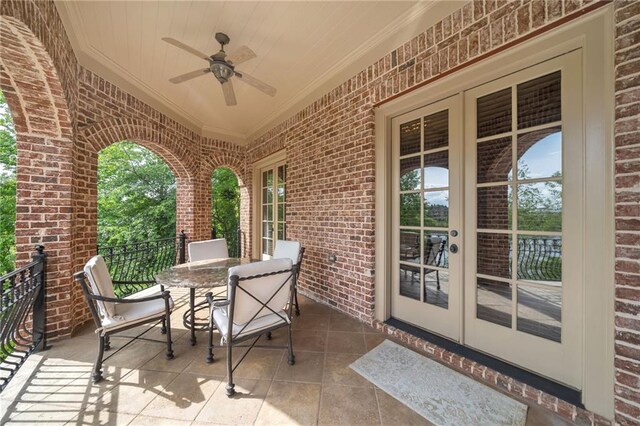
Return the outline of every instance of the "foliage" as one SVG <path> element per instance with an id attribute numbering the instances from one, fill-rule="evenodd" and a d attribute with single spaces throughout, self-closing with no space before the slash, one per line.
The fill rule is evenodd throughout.
<path id="1" fill-rule="evenodd" d="M 129 141 L 125 141 L 108 146 L 99 153 L 98 170 L 98 245 L 105 246 L 128 244 L 135 242 L 175 237 L 176 209 L 176 186 L 175 179 L 171 171 L 161 158 L 145 148 Z"/>
<path id="2" fill-rule="evenodd" d="M 518 230 L 526 230 L 559 232 L 562 228 L 562 187 L 561 182 L 550 180 L 549 181 L 534 183 L 519 183 L 517 196 L 518 200 Z M 520 181 L 528 179 L 529 173 L 527 167 L 520 167 L 518 171 L 518 176 Z M 554 173 L 551 178 L 559 178 L 562 176 L 558 173 Z M 509 202 L 509 211 L 512 211 L 510 197 Z"/>
<path id="3" fill-rule="evenodd" d="M 211 181 L 212 193 L 211 197 L 212 211 L 212 227 L 216 237 L 225 237 L 228 243 L 230 254 L 237 253 L 238 242 L 237 241 L 237 230 L 239 227 L 239 189 L 237 177 L 233 171 L 229 169 L 220 167 L 215 169 L 212 174 Z"/>
<path id="4" fill-rule="evenodd" d="M 0 90 L 0 276 L 14 269 L 15 261 L 15 228 L 16 194 L 16 158 L 17 154 L 16 145 L 16 134 L 12 119 L 3 93 Z"/>

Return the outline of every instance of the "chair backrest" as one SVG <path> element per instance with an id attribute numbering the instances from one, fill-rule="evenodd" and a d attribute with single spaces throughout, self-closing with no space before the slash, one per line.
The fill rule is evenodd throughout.
<path id="1" fill-rule="evenodd" d="M 228 258 L 229 256 L 226 239 L 224 238 L 194 242 L 189 242 L 188 247 L 189 261 L 197 261 L 221 258 Z"/>
<path id="2" fill-rule="evenodd" d="M 255 316 L 254 320 L 266 315 L 274 313 L 262 305 L 264 304 L 277 313 L 281 311 L 289 301 L 292 277 L 292 261 L 287 257 L 286 259 L 274 259 L 237 266 L 229 269 L 229 282 L 228 295 L 233 305 L 233 322 L 238 325 L 247 323 Z M 240 278 L 238 285 L 235 292 L 231 292 L 231 278 L 234 274 Z M 284 273 L 253 278 L 253 276 L 272 273 L 285 270 Z M 261 302 L 254 300 L 250 295 L 256 298 Z"/>
<path id="3" fill-rule="evenodd" d="M 300 257 L 301 250 L 301 246 L 300 242 L 296 241 L 284 240 L 276 240 L 274 251 L 272 257 L 275 259 L 280 259 L 287 258 L 291 259 L 293 265 L 297 265 Z"/>
<path id="4" fill-rule="evenodd" d="M 93 294 L 105 297 L 116 298 L 113 288 L 113 283 L 106 264 L 102 256 L 98 255 L 91 258 L 86 264 L 84 268 L 84 272 L 90 283 Z M 98 308 L 102 317 L 111 317 L 115 315 L 115 304 L 111 302 L 97 301 Z"/>
<path id="5" fill-rule="evenodd" d="M 436 237 L 430 237 L 427 241 L 425 249 L 425 264 L 427 265 L 440 266 L 436 264 L 439 263 L 438 254 L 439 253 L 442 241 L 442 238 Z"/>

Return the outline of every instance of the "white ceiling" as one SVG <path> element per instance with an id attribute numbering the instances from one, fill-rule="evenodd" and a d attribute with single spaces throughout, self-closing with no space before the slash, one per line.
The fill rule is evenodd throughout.
<path id="1" fill-rule="evenodd" d="M 296 1 L 292 2 L 200 1 L 60 1 L 56 4 L 78 59 L 82 65 L 119 85 L 158 109 L 206 136 L 221 137 L 241 144 L 319 95 L 379 58 L 426 27 L 425 19 L 432 21 L 460 5 L 407 1 Z M 274 99 L 236 79 L 233 80 L 238 105 L 231 107 L 225 105 L 220 85 L 210 73 L 176 86 L 167 80 L 171 77 L 208 66 L 206 62 L 162 41 L 162 36 L 175 38 L 207 54 L 213 54 L 220 49 L 214 38 L 215 32 L 225 32 L 232 40 L 225 50 L 230 53 L 242 45 L 248 46 L 257 54 L 256 58 L 236 67 L 275 87 L 278 91 Z"/>

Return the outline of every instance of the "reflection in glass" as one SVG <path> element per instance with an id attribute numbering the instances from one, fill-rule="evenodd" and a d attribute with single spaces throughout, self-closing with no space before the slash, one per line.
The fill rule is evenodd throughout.
<path id="1" fill-rule="evenodd" d="M 445 232 L 436 233 L 436 232 L 425 231 L 424 246 L 424 255 L 423 264 L 431 266 L 444 267 L 448 267 L 447 244 L 447 233 Z"/>
<path id="2" fill-rule="evenodd" d="M 283 221 L 287 220 L 286 219 L 285 208 L 285 204 L 283 203 L 279 203 L 278 206 L 278 220 Z"/>
<path id="3" fill-rule="evenodd" d="M 272 238 L 273 224 L 271 221 L 263 221 L 263 236 L 266 238 Z"/>
<path id="4" fill-rule="evenodd" d="M 400 260 L 406 262 L 416 263 L 420 263 L 420 231 L 404 230 L 400 230 Z"/>
<path id="5" fill-rule="evenodd" d="M 425 247 L 428 247 L 427 240 L 431 240 L 431 250 L 425 249 L 425 254 L 434 260 L 429 261 L 428 258 L 422 265 L 428 265 L 437 266 L 441 268 L 449 268 L 449 245 L 447 242 L 450 234 L 446 231 L 425 231 L 424 235 L 425 243 Z M 435 253 L 430 254 L 429 251 L 436 249 Z"/>
<path id="6" fill-rule="evenodd" d="M 420 226 L 420 194 L 416 193 L 410 193 L 408 194 L 400 194 L 400 226 Z"/>
<path id="7" fill-rule="evenodd" d="M 512 249 L 511 242 L 512 238 L 510 234 L 504 234 L 477 232 L 477 273 L 496 277 L 507 278 L 511 278 L 511 267 Z"/>
<path id="8" fill-rule="evenodd" d="M 552 285 L 541 287 L 535 287 L 518 284 L 517 330 L 561 343 L 561 332 L 562 290 L 562 286 Z"/>
<path id="9" fill-rule="evenodd" d="M 272 187 L 273 183 L 273 172 L 274 171 L 270 170 L 263 173 L 263 182 L 262 186 L 265 187 Z"/>
<path id="10" fill-rule="evenodd" d="M 420 128 L 421 126 L 420 119 L 417 119 L 400 125 L 400 156 L 420 152 Z"/>
<path id="11" fill-rule="evenodd" d="M 424 192 L 424 226 L 429 227 L 448 227 L 449 205 L 449 191 L 447 190 L 442 191 Z"/>
<path id="12" fill-rule="evenodd" d="M 424 176 L 424 185 L 425 189 L 434 188 L 443 188 L 449 186 L 449 152 L 447 150 L 439 152 L 424 155 L 424 168 L 423 172 Z"/>
<path id="13" fill-rule="evenodd" d="M 273 202 L 273 188 L 271 187 L 266 187 L 268 188 L 263 188 L 263 203 L 269 203 L 269 204 Z"/>
<path id="14" fill-rule="evenodd" d="M 482 138 L 511 131 L 512 112 L 511 109 L 511 88 L 507 88 L 500 91 L 481 97 L 477 99 L 477 139 Z"/>
<path id="15" fill-rule="evenodd" d="M 273 243 L 271 239 L 267 238 L 264 238 L 262 239 L 263 243 L 263 253 L 268 254 L 270 255 L 273 251 Z"/>
<path id="16" fill-rule="evenodd" d="M 511 185 L 498 185 L 500 186 L 482 187 L 477 188 L 477 228 L 482 229 L 498 229 L 505 230 L 511 228 L 511 210 L 512 206 L 511 197 Z"/>
<path id="17" fill-rule="evenodd" d="M 271 221 L 273 218 L 273 210 L 271 205 L 263 205 L 263 212 L 262 219 L 264 220 Z"/>
<path id="18" fill-rule="evenodd" d="M 408 297 L 416 300 L 420 300 L 420 268 L 417 266 L 404 265 L 400 265 L 399 277 L 400 287 L 400 295 Z"/>
<path id="19" fill-rule="evenodd" d="M 424 151 L 447 146 L 448 144 L 448 110 L 444 110 L 437 113 L 432 114 L 424 118 Z"/>
<path id="20" fill-rule="evenodd" d="M 524 134 L 518 136 L 518 180 L 556 177 L 562 176 L 562 135 L 559 127 L 541 130 Z"/>
<path id="21" fill-rule="evenodd" d="M 448 309 L 449 277 L 448 271 L 441 271 L 425 268 L 424 271 L 424 291 L 425 297 L 424 302 L 446 309 Z"/>
<path id="22" fill-rule="evenodd" d="M 512 150 L 511 137 L 506 137 L 477 144 L 477 182 L 482 183 L 501 182 L 511 180 L 512 158 Z"/>
<path id="23" fill-rule="evenodd" d="M 285 224 L 283 223 L 278 223 L 277 239 L 284 240 L 285 240 Z"/>
<path id="24" fill-rule="evenodd" d="M 283 165 L 278 167 L 278 185 L 284 185 L 284 184 L 286 180 L 286 165 Z"/>
<path id="25" fill-rule="evenodd" d="M 420 176 L 420 156 L 416 156 L 407 158 L 400 160 L 400 191 L 415 190 L 419 190 L 421 185 Z"/>
<path id="26" fill-rule="evenodd" d="M 518 246 L 517 279 L 541 283 L 554 283 L 559 284 L 562 279 L 562 240 L 560 236 L 554 237 L 526 235 L 518 235 Z"/>
<path id="27" fill-rule="evenodd" d="M 522 83 L 517 86 L 518 129 L 523 129 L 561 120 L 561 71 L 556 72 Z"/>
<path id="28" fill-rule="evenodd" d="M 539 231 L 550 231 L 554 232 L 561 231 L 562 227 L 562 183 L 557 181 L 548 181 L 526 184 L 518 184 L 517 202 L 518 204 L 518 227 L 520 230 Z"/>
<path id="29" fill-rule="evenodd" d="M 477 318 L 510 328 L 512 319 L 512 301 L 512 288 L 510 283 L 486 279 L 477 277 Z"/>

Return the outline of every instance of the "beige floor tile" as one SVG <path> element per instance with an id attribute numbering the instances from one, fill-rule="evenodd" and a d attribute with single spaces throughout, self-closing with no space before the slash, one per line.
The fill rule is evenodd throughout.
<path id="1" fill-rule="evenodd" d="M 259 380 L 239 379 L 235 381 L 235 389 L 237 393 L 231 398 L 226 397 L 225 382 L 221 383 L 199 414 L 195 421 L 222 423 L 220 424 L 252 424 L 255 420 L 266 396 L 272 381 Z"/>
<path id="2" fill-rule="evenodd" d="M 24 411 L 11 414 L 4 425 L 31 425 L 36 424 L 57 425 L 63 425 L 74 418 L 78 414 L 78 410 L 73 408 L 65 408 L 58 405 L 54 405 L 41 403 L 34 403 Z"/>
<path id="3" fill-rule="evenodd" d="M 163 351 L 147 362 L 140 368 L 147 370 L 166 371 L 180 373 L 198 356 L 205 356 L 198 350 L 199 348 L 188 345 L 173 345 L 174 355 L 174 359 L 167 360 L 165 351 Z"/>
<path id="4" fill-rule="evenodd" d="M 334 312 L 331 315 L 329 330 L 332 331 L 360 332 L 363 332 L 363 324 L 359 321 L 353 318 L 341 313 Z"/>
<path id="5" fill-rule="evenodd" d="M 166 353 L 166 344 L 144 341 L 136 341 L 125 347 L 116 353 L 116 352 L 127 340 L 120 340 L 112 339 L 112 350 L 105 352 L 105 357 L 115 353 L 112 357 L 103 362 L 103 365 L 134 369 L 139 368 L 160 353 Z"/>
<path id="6" fill-rule="evenodd" d="M 428 426 L 432 424 L 423 417 L 380 389 L 375 389 L 379 407 L 382 425 L 397 426 L 395 425 L 416 426 L 421 425 Z"/>
<path id="7" fill-rule="evenodd" d="M 340 332 L 336 331 L 329 331 L 327 335 L 327 353 L 352 353 L 363 354 L 367 352 L 363 333 Z"/>
<path id="8" fill-rule="evenodd" d="M 282 327 L 272 332 L 272 336 L 270 340 L 266 338 L 266 335 L 263 335 L 258 342 L 259 345 L 269 346 L 277 347 L 275 346 L 280 346 L 284 347 L 288 346 L 288 327 Z M 294 340 L 294 350 L 297 348 Z"/>
<path id="9" fill-rule="evenodd" d="M 296 350 L 307 351 L 324 352 L 326 347 L 327 338 L 325 332 L 321 332 L 305 330 L 293 330 L 292 335 L 294 354 Z"/>
<path id="10" fill-rule="evenodd" d="M 255 424 L 262 425 L 272 425 L 291 424 L 312 425 L 316 424 L 320 399 L 321 389 L 321 385 L 317 384 L 282 382 L 273 382 L 259 412 Z"/>
<path id="11" fill-rule="evenodd" d="M 331 314 L 332 310 L 330 307 L 316 302 L 304 303 L 299 299 L 300 305 L 300 310 L 301 314 L 300 317 L 307 315 L 324 315 Z"/>
<path id="12" fill-rule="evenodd" d="M 199 376 L 187 373 L 183 373 L 167 386 L 162 393 L 152 400 L 142 412 L 142 415 L 153 417 L 160 417 L 181 420 L 194 420 L 202 408 L 217 388 L 224 378 L 222 377 L 216 378 L 205 376 Z"/>
<path id="13" fill-rule="evenodd" d="M 106 393 L 96 402 L 101 406 L 106 407 L 109 411 L 133 414 L 139 414 L 146 406 L 150 402 L 158 395 L 166 395 L 166 387 L 177 377 L 176 373 L 141 370 L 135 370 L 110 391 Z"/>
<path id="14" fill-rule="evenodd" d="M 378 333 L 365 333 L 364 336 L 367 351 L 371 350 L 383 342 L 386 338 L 386 336 L 382 334 Z"/>
<path id="15" fill-rule="evenodd" d="M 192 424 L 192 422 L 183 420 L 169 419 L 153 417 L 139 415 L 133 419 L 129 426 L 188 426 Z"/>
<path id="16" fill-rule="evenodd" d="M 106 410 L 95 410 L 92 406 L 85 411 L 80 413 L 66 425 L 70 426 L 74 425 L 78 426 L 83 425 L 104 425 L 123 426 L 131 424 L 131 422 L 137 416 L 130 414 L 110 412 Z"/>
<path id="17" fill-rule="evenodd" d="M 214 363 L 207 363 L 206 358 L 207 354 L 206 351 L 199 347 L 190 347 L 197 352 L 192 361 L 182 372 L 186 372 L 198 375 L 217 376 L 226 376 L 227 372 L 226 361 L 226 348 L 217 347 L 214 351 Z"/>
<path id="18" fill-rule="evenodd" d="M 319 315 L 315 314 L 306 314 L 299 317 L 294 317 L 292 327 L 295 330 L 313 330 L 326 331 L 328 330 L 331 316 L 328 314 L 323 314 Z"/>
<path id="19" fill-rule="evenodd" d="M 287 355 L 283 356 L 275 376 L 273 380 L 280 380 L 296 382 L 321 383 L 324 369 L 324 353 L 317 352 L 295 351 L 295 365 L 289 366 Z"/>
<path id="20" fill-rule="evenodd" d="M 335 353 L 326 353 L 323 378 L 323 383 L 329 385 L 343 385 L 363 387 L 373 388 L 374 385 L 348 366 L 361 357 L 361 355 L 357 354 Z"/>
<path id="21" fill-rule="evenodd" d="M 263 380 L 268 380 L 272 379 L 276 372 L 285 353 L 283 349 L 270 349 L 254 348 L 248 354 L 234 372 L 234 378 L 239 378 Z M 246 348 L 234 348 L 234 363 L 237 362 L 246 351 Z"/>
<path id="22" fill-rule="evenodd" d="M 378 409 L 374 388 L 361 388 L 336 385 L 323 387 L 322 397 L 320 407 L 318 425 L 369 425 L 380 424 Z"/>

